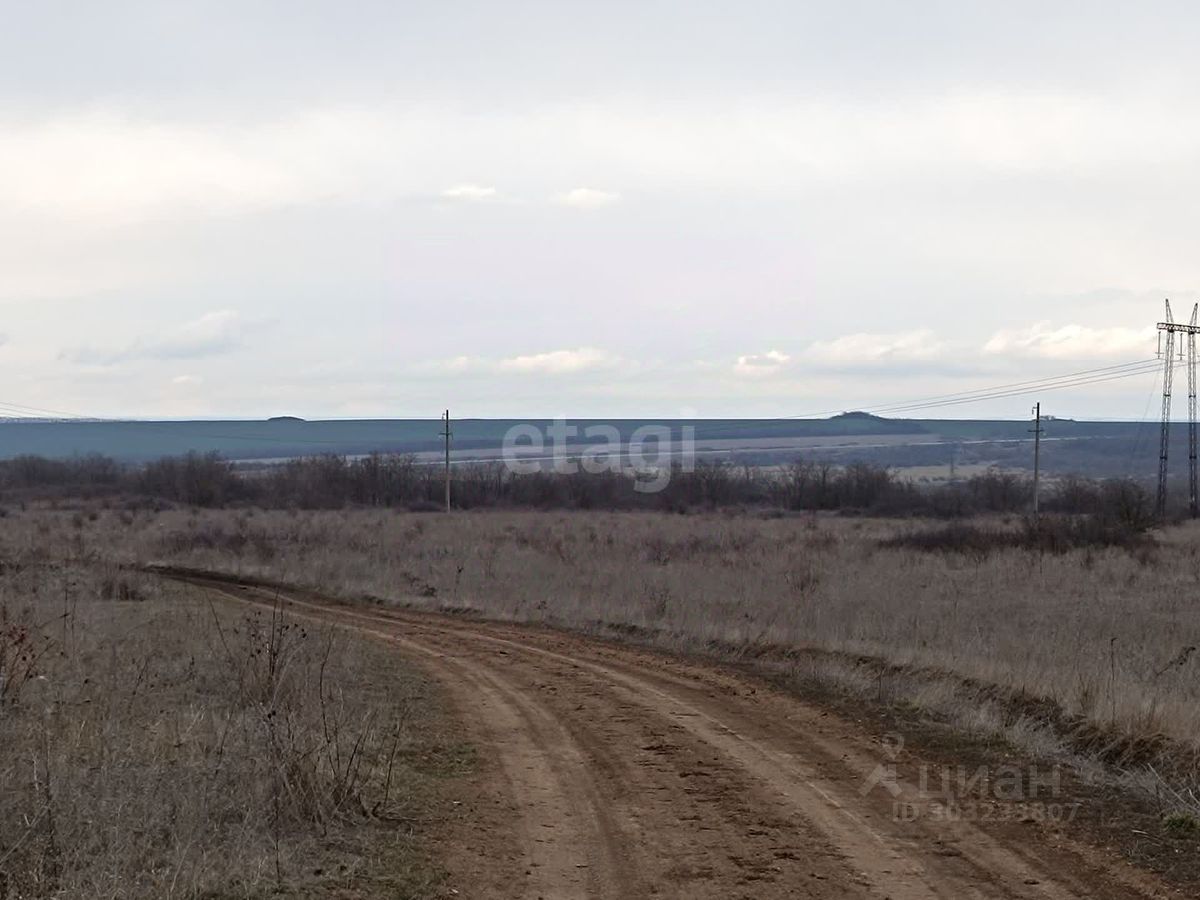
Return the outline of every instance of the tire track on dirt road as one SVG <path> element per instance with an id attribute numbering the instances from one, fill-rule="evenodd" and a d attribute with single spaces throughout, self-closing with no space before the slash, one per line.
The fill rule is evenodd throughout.
<path id="1" fill-rule="evenodd" d="M 488 764 L 479 780 L 481 826 L 464 823 L 465 831 L 443 847 L 460 896 L 532 898 L 731 897 L 1054 900 L 1131 900 L 1175 896 L 1161 884 L 1035 823 L 895 817 L 893 803 L 918 801 L 916 786 L 898 778 L 892 791 L 863 789 L 885 757 L 877 740 L 860 728 L 747 676 L 700 663 L 538 628 L 456 619 L 441 615 L 346 606 L 304 591 L 235 583 L 229 578 L 165 571 L 167 575 L 245 603 L 286 606 L 292 614 L 333 623 L 395 644 L 441 681 Z M 502 834 L 486 824 L 497 808 L 512 816 Z"/>

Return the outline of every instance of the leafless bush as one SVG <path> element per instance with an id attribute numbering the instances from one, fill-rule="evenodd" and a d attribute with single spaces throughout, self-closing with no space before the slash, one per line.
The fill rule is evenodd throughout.
<path id="1" fill-rule="evenodd" d="M 0 607 L 0 705 L 14 705 L 20 702 L 24 690 L 34 678 L 39 677 L 39 667 L 43 660 L 54 648 L 54 641 L 39 628 L 37 622 L 10 620 L 7 607 Z"/>
<path id="2" fill-rule="evenodd" d="M 307 627 L 276 610 L 251 613 L 177 585 L 104 567 L 10 571 L 0 578 L 0 802 L 0 880 L 10 897 L 73 897 L 256 896 L 268 890 L 325 895 L 351 889 L 360 880 L 405 896 L 427 888 L 432 877 L 407 837 L 412 822 L 425 819 L 435 770 L 410 762 L 436 754 L 459 759 L 440 729 L 429 688 L 385 647 Z"/>
<path id="3" fill-rule="evenodd" d="M 1096 515 L 1067 516 L 1054 515 L 1025 519 L 1020 528 L 983 527 L 969 522 L 957 521 L 934 528 L 906 532 L 885 538 L 879 545 L 891 549 L 913 549 L 925 552 L 951 552 L 979 558 L 1003 550 L 1023 550 L 1044 553 L 1064 554 L 1074 550 L 1089 549 L 1121 548 L 1132 552 L 1147 553 L 1157 544 L 1146 531 L 1121 521 Z"/>
<path id="4" fill-rule="evenodd" d="M 993 468 L 957 484 L 934 486 L 918 485 L 904 478 L 902 471 L 857 460 L 841 465 L 799 458 L 782 469 L 763 469 L 701 459 L 692 466 L 673 465 L 664 489 L 654 494 L 637 490 L 634 471 L 516 473 L 499 462 L 480 462 L 453 467 L 452 499 L 457 509 L 508 508 L 676 511 L 755 508 L 794 511 L 828 510 L 898 517 L 911 516 L 965 517 L 983 512 L 1024 513 L 1031 506 L 1032 480 L 1026 475 Z M 0 486 L 24 500 L 41 493 L 59 500 L 93 497 L 97 491 L 127 496 L 127 508 L 159 508 L 164 502 L 202 507 L 259 507 L 280 509 L 405 508 L 415 512 L 442 509 L 444 486 L 441 471 L 402 454 L 372 454 L 358 459 L 326 454 L 243 470 L 212 453 L 163 458 L 141 466 L 122 466 L 102 456 L 67 462 L 28 456 L 0 463 Z M 1099 481 L 1065 476 L 1045 488 L 1044 509 L 1067 514 L 1101 515 L 1136 526 L 1152 518 L 1152 507 L 1143 486 L 1128 480 Z"/>

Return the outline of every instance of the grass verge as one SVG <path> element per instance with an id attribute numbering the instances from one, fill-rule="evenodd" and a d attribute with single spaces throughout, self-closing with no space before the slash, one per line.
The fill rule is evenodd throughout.
<path id="1" fill-rule="evenodd" d="M 0 897 L 284 897 L 413 898 L 432 896 L 441 876 L 425 840 L 442 816 L 441 795 L 446 780 L 470 768 L 470 753 L 443 716 L 437 690 L 387 647 L 292 620 L 277 611 L 248 610 L 180 585 L 93 562 L 48 567 L 9 561 L 0 575 L 0 807 Z"/>

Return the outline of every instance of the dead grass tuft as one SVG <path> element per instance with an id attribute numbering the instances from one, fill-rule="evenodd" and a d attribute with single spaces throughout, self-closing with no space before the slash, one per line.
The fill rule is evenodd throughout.
<path id="1" fill-rule="evenodd" d="M 437 876 L 418 837 L 429 825 L 438 780 L 460 769 L 469 760 L 438 717 L 433 689 L 386 648 L 293 621 L 278 611 L 249 611 L 179 585 L 101 565 L 76 564 L 65 568 L 27 567 L 0 574 L 0 735 L 0 879 L 9 897 L 252 897 L 271 892 L 294 896 L 418 896 L 433 891 Z"/>

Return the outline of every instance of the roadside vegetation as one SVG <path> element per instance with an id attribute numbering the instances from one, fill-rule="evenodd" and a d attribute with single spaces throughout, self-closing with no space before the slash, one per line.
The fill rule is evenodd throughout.
<path id="1" fill-rule="evenodd" d="M 79 529 L 63 532 L 46 519 L 29 517 L 20 547 L 6 541 L 0 584 L 0 898 L 339 897 L 419 897 L 433 894 L 439 874 L 425 843 L 432 821 L 442 816 L 441 784 L 470 760 L 441 715 L 436 691 L 390 649 L 284 617 L 279 612 L 221 603 L 184 585 L 118 569 L 85 552 Z"/>
<path id="2" fill-rule="evenodd" d="M 1037 743 L 1066 735 L 1066 744 L 1100 756 L 1149 763 L 1172 746 L 1200 751 L 1200 660 L 1189 648 L 1200 645 L 1200 608 L 1189 600 L 1200 585 L 1200 531 L 1189 525 L 1125 540 L 1124 531 L 1066 520 L 1049 538 L 1019 517 L 994 516 L 962 523 L 805 514 L 743 513 L 497 512 L 444 516 L 361 508 L 336 511 L 112 508 L 87 512 L 38 510 L 9 514 L 0 550 L 6 556 L 66 546 L 80 555 L 138 565 L 169 563 L 295 584 L 366 602 L 461 610 L 509 620 L 532 621 L 680 649 L 757 660 L 791 676 L 911 703 L 971 728 L 995 730 Z M 947 538 L 945 528 L 967 529 L 967 539 Z"/>
<path id="3" fill-rule="evenodd" d="M 97 459 L 55 463 L 30 458 L 0 464 L 2 614 L 45 641 L 36 669 L 46 682 L 24 677 L 19 719 L 0 705 L 0 740 L 21 748 L 0 772 L 0 790 L 22 802 L 20 824 L 0 822 L 0 846 L 15 846 L 0 871 L 45 879 L 120 877 L 120 858 L 182 885 L 222 885 L 243 895 L 339 876 L 374 885 L 372 872 L 300 863 L 387 836 L 415 895 L 431 876 L 417 840 L 431 781 L 455 766 L 446 739 L 419 722 L 437 720 L 427 687 L 380 648 L 330 653 L 310 634 L 289 667 L 290 728 L 321 800 L 298 803 L 283 789 L 259 676 L 272 627 L 236 619 L 245 611 L 213 611 L 138 572 L 160 563 L 309 588 L 358 602 L 453 611 L 557 627 L 732 661 L 804 689 L 908 711 L 965 732 L 1060 760 L 1154 799 L 1176 837 L 1200 817 L 1200 605 L 1200 528 L 1154 523 L 1147 491 L 1134 481 L 1057 478 L 1043 486 L 1041 518 L 1028 518 L 1031 484 L 1018 474 L 990 470 L 948 486 L 915 485 L 885 469 L 804 462 L 765 471 L 710 464 L 677 474 L 660 495 L 638 492 L 633 475 L 517 475 L 484 466 L 454 469 L 457 513 L 433 514 L 442 490 L 439 471 L 404 457 L 318 458 L 245 473 L 214 457 L 193 456 L 129 470 Z M 146 804 L 211 792 L 214 778 L 235 802 L 209 831 L 122 831 L 102 840 L 96 866 L 66 862 L 62 824 L 93 810 L 51 812 L 56 780 L 106 765 L 152 768 L 153 779 L 179 778 L 179 789 L 146 792 Z M 44 757 L 45 741 L 85 740 L 39 712 L 47 684 L 110 728 L 128 738 L 88 743 L 94 756 Z M 330 762 L 318 681 L 338 673 L 342 685 L 366 683 L 369 691 L 335 691 L 351 750 L 363 763 L 351 802 Z M 64 649 L 60 572 L 64 563 L 80 585 L 66 594 L 100 624 L 76 629 L 92 650 Z M 390 724 L 387 692 L 373 693 L 389 664 L 415 695 L 401 724 Z M 431 770 L 405 769 L 402 792 L 383 777 L 385 759 L 441 759 Z M 187 764 L 157 762 L 175 742 L 190 749 Z M 124 789 L 112 781 L 107 796 L 81 795 L 98 810 Z M 388 804 L 404 802 L 417 811 L 387 813 Z M 137 812 L 129 814 L 166 821 L 166 811 Z"/>

